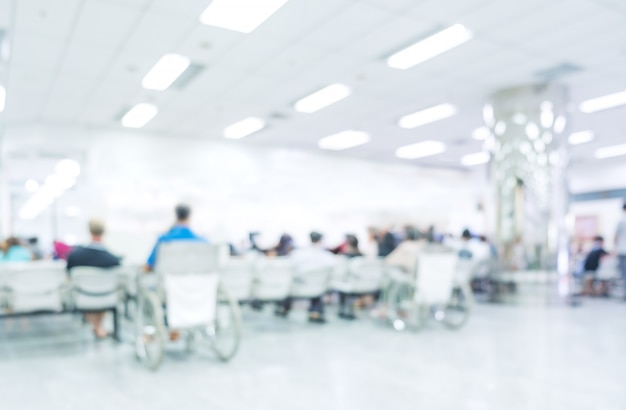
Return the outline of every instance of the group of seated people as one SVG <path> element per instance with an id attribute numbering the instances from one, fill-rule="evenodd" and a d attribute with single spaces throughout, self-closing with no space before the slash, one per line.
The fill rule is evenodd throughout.
<path id="1" fill-rule="evenodd" d="M 359 247 L 359 242 L 355 234 L 346 234 L 345 241 L 338 246 L 328 248 L 323 245 L 323 235 L 318 232 L 310 232 L 310 245 L 302 247 L 296 247 L 290 235 L 286 234 L 282 235 L 278 244 L 270 249 L 261 249 L 255 244 L 253 235 L 250 236 L 253 251 L 260 252 L 269 257 L 278 256 L 290 257 L 296 271 L 305 271 L 312 268 L 331 267 L 337 262 L 336 255 L 343 255 L 347 258 L 365 256 Z M 416 268 L 417 255 L 424 244 L 435 241 L 432 228 L 425 232 L 421 232 L 409 225 L 400 236 L 387 230 L 370 229 L 370 242 L 368 249 L 370 255 L 382 257 L 387 265 L 396 267 L 406 273 L 413 273 Z M 105 227 L 102 221 L 94 219 L 89 222 L 90 241 L 87 245 L 71 247 L 67 255 L 67 270 L 71 273 L 72 268 L 81 267 L 114 268 L 120 265 L 120 258 L 109 252 L 102 243 Z M 190 227 L 191 208 L 181 203 L 175 209 L 176 221 L 169 231 L 159 237 L 142 269 L 146 272 L 153 271 L 157 262 L 158 248 L 161 243 L 176 241 L 197 241 L 208 242 L 207 239 L 195 234 Z M 93 326 L 93 331 L 98 340 L 109 336 L 102 325 L 104 313 L 90 313 L 85 315 L 86 320 Z M 309 309 L 309 320 L 314 323 L 325 323 L 323 301 L 320 297 L 312 300 Z M 277 305 L 276 314 L 283 317 L 288 315 L 293 301 L 288 299 Z M 463 235 L 463 243 L 467 244 L 472 240 L 468 230 Z M 32 260 L 32 253 L 25 247 L 20 245 L 24 248 L 18 252 L 28 252 L 29 257 L 22 260 Z M 471 252 L 467 246 L 462 246 L 459 254 Z M 17 253 L 17 250 L 9 248 L 5 254 Z M 374 301 L 366 298 L 365 303 Z"/>
<path id="2" fill-rule="evenodd" d="M 38 246 L 38 238 L 33 237 L 26 240 L 11 236 L 0 243 L 0 263 L 5 262 L 24 262 L 42 259 L 43 255 Z"/>

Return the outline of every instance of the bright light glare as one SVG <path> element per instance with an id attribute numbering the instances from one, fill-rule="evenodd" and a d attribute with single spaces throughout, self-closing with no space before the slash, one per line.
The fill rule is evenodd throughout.
<path id="1" fill-rule="evenodd" d="M 580 105 L 580 110 L 585 113 L 592 113 L 616 107 L 623 105 L 626 105 L 626 91 L 622 91 L 616 93 L 583 101 Z"/>
<path id="2" fill-rule="evenodd" d="M 370 137 L 367 133 L 353 130 L 347 130 L 324 138 L 319 141 L 318 146 L 323 149 L 332 150 L 343 150 L 367 143 L 370 139 Z"/>
<path id="3" fill-rule="evenodd" d="M 413 159 L 422 158 L 435 155 L 444 152 L 446 148 L 445 144 L 439 141 L 429 140 L 425 141 L 400 147 L 396 151 L 396 157 L 404 159 Z"/>
<path id="4" fill-rule="evenodd" d="M 468 41 L 473 37 L 473 33 L 464 26 L 460 24 L 456 24 L 425 39 L 417 43 L 394 54 L 387 59 L 387 65 L 393 68 L 405 70 L 425 61 L 429 60 Z"/>
<path id="5" fill-rule="evenodd" d="M 594 133 L 592 131 L 586 130 L 588 131 L 581 131 L 570 134 L 568 140 L 571 145 L 577 145 L 587 143 L 593 141 L 594 137 Z"/>
<path id="6" fill-rule="evenodd" d="M 347 97 L 351 94 L 350 88 L 343 84 L 337 83 L 324 88 L 296 102 L 294 107 L 296 111 L 304 113 L 313 113 L 339 101 Z"/>
<path id="7" fill-rule="evenodd" d="M 253 31 L 283 6 L 289 0 L 213 0 L 200 16 L 200 21 L 205 24 L 247 34 Z"/>
<path id="8" fill-rule="evenodd" d="M 262 118 L 250 117 L 231 125 L 224 130 L 224 137 L 231 139 L 240 139 L 252 134 L 264 128 L 265 126 L 265 122 Z"/>
<path id="9" fill-rule="evenodd" d="M 472 137 L 477 140 L 485 140 L 491 136 L 491 131 L 486 127 L 476 128 L 472 133 Z"/>
<path id="10" fill-rule="evenodd" d="M 79 163 L 77 161 L 70 159 L 65 159 L 58 162 L 55 168 L 55 171 L 58 175 L 70 177 L 79 177 L 81 170 Z"/>
<path id="11" fill-rule="evenodd" d="M 479 152 L 477 153 L 469 154 L 462 157 L 461 162 L 465 166 L 474 166 L 484 164 L 489 162 L 490 158 L 489 153 L 485 152 Z"/>
<path id="12" fill-rule="evenodd" d="M 3 112 L 5 108 L 6 96 L 6 90 L 4 86 L 2 85 L 0 85 L 0 112 Z"/>
<path id="13" fill-rule="evenodd" d="M 600 148 L 595 151 L 595 157 L 598 159 L 603 159 L 615 157 L 622 156 L 626 155 L 626 144 L 619 144 L 621 145 L 616 145 Z"/>
<path id="14" fill-rule="evenodd" d="M 32 193 L 36 192 L 39 188 L 39 184 L 36 180 L 32 179 L 30 179 L 25 182 L 25 187 L 28 192 Z"/>
<path id="15" fill-rule="evenodd" d="M 399 122 L 399 127 L 408 129 L 413 128 L 454 116 L 457 112 L 456 107 L 451 104 L 445 103 L 430 108 L 407 115 L 401 118 Z"/>
<path id="16" fill-rule="evenodd" d="M 190 65 L 190 59 L 184 56 L 176 54 L 167 54 L 160 58 L 153 68 L 145 76 L 142 81 L 143 88 L 152 90 L 163 91 L 170 87 L 176 80 Z"/>
<path id="17" fill-rule="evenodd" d="M 122 119 L 122 126 L 130 128 L 141 128 L 144 126 L 157 115 L 158 109 L 154 104 L 141 103 L 136 105 L 127 112 Z"/>

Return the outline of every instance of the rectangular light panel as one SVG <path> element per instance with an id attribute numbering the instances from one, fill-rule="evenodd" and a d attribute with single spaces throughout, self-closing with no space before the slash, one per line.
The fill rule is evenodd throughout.
<path id="1" fill-rule="evenodd" d="M 398 69 L 406 70 L 418 64 L 433 58 L 468 41 L 473 37 L 473 33 L 464 26 L 460 24 L 456 24 L 408 47 L 394 54 L 387 59 L 388 66 Z"/>
<path id="2" fill-rule="evenodd" d="M 591 131 L 581 131 L 570 134 L 568 138 L 569 144 L 574 145 L 582 144 L 587 143 L 593 141 L 594 137 L 594 133 Z"/>
<path id="3" fill-rule="evenodd" d="M 231 125 L 224 130 L 224 137 L 230 139 L 240 139 L 259 131 L 265 127 L 265 122 L 262 118 L 250 117 Z"/>
<path id="4" fill-rule="evenodd" d="M 136 105 L 127 112 L 122 118 L 121 122 L 124 127 L 133 128 L 141 128 L 144 126 L 157 115 L 158 109 L 154 104 L 141 103 Z"/>
<path id="5" fill-rule="evenodd" d="M 318 142 L 318 146 L 322 149 L 331 150 L 343 150 L 368 143 L 371 137 L 365 132 L 350 130 L 342 132 L 325 137 Z"/>
<path id="6" fill-rule="evenodd" d="M 404 159 L 415 159 L 422 158 L 439 154 L 445 152 L 446 146 L 444 143 L 439 141 L 429 140 L 425 141 L 400 147 L 396 151 L 396 157 Z"/>
<path id="7" fill-rule="evenodd" d="M 406 128 L 409 129 L 418 127 L 430 123 L 454 116 L 457 112 L 456 107 L 448 103 L 444 103 L 430 108 L 407 115 L 401 118 L 398 125 L 402 128 Z"/>
<path id="8" fill-rule="evenodd" d="M 142 81 L 143 88 L 152 90 L 163 91 L 170 87 L 176 80 L 190 65 L 190 59 L 184 56 L 171 53 L 173 54 L 167 54 L 160 58 L 153 68 L 145 76 Z"/>
<path id="9" fill-rule="evenodd" d="M 284 5 L 289 0 L 213 0 L 200 16 L 200 21 L 204 24 L 243 33 L 251 33 Z"/>
<path id="10" fill-rule="evenodd" d="M 3 112 L 5 108 L 6 96 L 6 90 L 4 86 L 0 85 L 0 112 Z"/>
<path id="11" fill-rule="evenodd" d="M 619 145 L 609 146 L 597 149 L 595 152 L 595 157 L 598 159 L 603 159 L 615 157 L 622 156 L 626 155 L 626 144 L 621 144 Z"/>
<path id="12" fill-rule="evenodd" d="M 626 91 L 616 93 L 612 94 L 601 97 L 591 99 L 584 101 L 580 104 L 580 110 L 585 113 L 592 113 L 624 105 L 626 105 Z"/>
<path id="13" fill-rule="evenodd" d="M 304 113 L 312 113 L 320 110 L 339 101 L 348 97 L 351 93 L 350 88 L 343 84 L 337 83 L 326 87 L 296 102 L 294 107 L 296 111 Z"/>
<path id="14" fill-rule="evenodd" d="M 488 152 L 479 152 L 463 156 L 461 160 L 462 165 L 467 166 L 473 166 L 485 164 L 489 162 L 490 156 Z"/>

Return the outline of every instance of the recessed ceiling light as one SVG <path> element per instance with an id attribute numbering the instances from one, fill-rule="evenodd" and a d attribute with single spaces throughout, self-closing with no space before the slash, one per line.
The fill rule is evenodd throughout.
<path id="1" fill-rule="evenodd" d="M 472 137 L 477 140 L 485 140 L 491 136 L 491 131 L 486 127 L 482 127 L 475 129 L 472 133 Z"/>
<path id="2" fill-rule="evenodd" d="M 200 16 L 200 21 L 205 24 L 226 29 L 243 33 L 248 33 L 252 32 L 283 6 L 289 0 L 213 0 Z"/>
<path id="3" fill-rule="evenodd" d="M 343 150 L 367 143 L 370 139 L 370 136 L 364 132 L 351 130 L 347 130 L 336 134 L 331 135 L 321 139 L 318 144 L 321 149 L 334 150 Z"/>
<path id="4" fill-rule="evenodd" d="M 425 141 L 400 147 L 396 151 L 396 157 L 404 159 L 413 159 L 422 158 L 435 155 L 444 152 L 446 149 L 446 145 L 439 141 L 429 140 Z"/>
<path id="5" fill-rule="evenodd" d="M 296 111 L 304 113 L 313 113 L 339 101 L 347 97 L 352 93 L 349 87 L 343 84 L 337 83 L 326 87 L 296 102 L 294 107 Z"/>
<path id="6" fill-rule="evenodd" d="M 586 143 L 591 142 L 594 138 L 594 134 L 593 132 L 588 130 L 589 131 L 581 131 L 570 134 L 568 140 L 571 145 L 577 145 Z"/>
<path id="7" fill-rule="evenodd" d="M 190 59 L 184 56 L 177 54 L 167 54 L 160 58 L 153 68 L 145 76 L 142 81 L 142 88 L 160 91 L 167 90 L 176 80 L 190 65 Z"/>
<path id="8" fill-rule="evenodd" d="M 490 156 L 488 152 L 479 152 L 477 153 L 469 154 L 462 157 L 461 162 L 464 166 L 474 166 L 484 164 L 489 162 Z"/>
<path id="9" fill-rule="evenodd" d="M 262 118 L 250 117 L 243 120 L 233 124 L 227 127 L 224 131 L 224 137 L 230 139 L 240 139 L 252 134 L 264 128 L 265 126 L 265 122 Z"/>
<path id="10" fill-rule="evenodd" d="M 621 144 L 617 145 L 609 146 L 600 148 L 595 151 L 595 157 L 598 159 L 602 159 L 614 157 L 622 156 L 626 155 L 626 144 Z"/>
<path id="11" fill-rule="evenodd" d="M 25 187 L 27 191 L 31 193 L 36 192 L 39 188 L 39 184 L 36 180 L 32 179 L 28 179 L 25 183 Z"/>
<path id="12" fill-rule="evenodd" d="M 401 118 L 398 125 L 402 128 L 415 128 L 430 123 L 454 116 L 457 112 L 456 107 L 451 104 L 446 103 L 428 108 L 405 116 Z"/>
<path id="13" fill-rule="evenodd" d="M 131 108 L 122 118 L 121 122 L 124 127 L 133 128 L 141 128 L 144 126 L 157 115 L 158 109 L 155 105 L 151 104 L 144 103 L 140 103 Z"/>
<path id="14" fill-rule="evenodd" d="M 580 110 L 585 113 L 592 113 L 616 107 L 626 105 L 626 91 L 622 91 L 608 95 L 591 99 L 584 101 L 580 104 Z"/>
<path id="15" fill-rule="evenodd" d="M 6 90 L 4 86 L 2 85 L 0 85 L 0 112 L 3 112 L 5 108 L 6 96 Z"/>
<path id="16" fill-rule="evenodd" d="M 394 54 L 387 59 L 387 65 L 393 68 L 405 70 L 439 55 L 468 41 L 473 37 L 473 33 L 464 26 L 460 24 L 456 24 L 408 47 Z"/>

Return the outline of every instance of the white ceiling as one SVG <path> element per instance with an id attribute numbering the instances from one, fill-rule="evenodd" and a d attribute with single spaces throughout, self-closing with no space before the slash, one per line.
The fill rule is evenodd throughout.
<path id="1" fill-rule="evenodd" d="M 594 148 L 626 140 L 626 107 L 596 114 L 580 114 L 575 107 L 584 99 L 626 89 L 626 0 L 291 0 L 256 31 L 247 35 L 199 24 L 199 16 L 211 0 L 0 0 L 0 26 L 10 30 L 12 41 L 11 60 L 0 74 L 7 87 L 7 107 L 3 117 L 7 128 L 28 124 L 83 125 L 99 128 L 118 128 L 120 115 L 136 102 L 156 102 L 160 114 L 144 128 L 146 132 L 220 138 L 225 127 L 248 116 L 262 116 L 268 120 L 269 128 L 236 143 L 315 149 L 320 138 L 350 128 L 371 132 L 371 143 L 340 153 L 366 159 L 393 160 L 396 147 L 427 139 L 438 139 L 448 142 L 449 150 L 440 156 L 413 161 L 423 165 L 458 166 L 461 155 L 481 150 L 481 143 L 471 139 L 471 131 L 481 125 L 481 107 L 491 92 L 504 87 L 539 81 L 535 73 L 565 62 L 583 67 L 582 71 L 561 79 L 571 87 L 572 115 L 570 131 L 594 129 L 596 141 L 573 149 L 576 161 L 589 161 Z M 443 55 L 403 72 L 385 65 L 385 57 L 432 32 L 458 22 L 476 32 L 473 40 Z M 142 90 L 141 79 L 164 53 L 182 53 L 206 68 L 183 89 L 172 88 L 164 92 Z M 294 101 L 336 81 L 352 86 L 354 95 L 315 114 L 298 114 L 292 108 Z M 457 104 L 460 115 L 410 131 L 396 126 L 399 116 L 442 102 Z"/>

